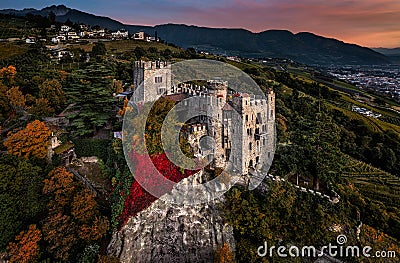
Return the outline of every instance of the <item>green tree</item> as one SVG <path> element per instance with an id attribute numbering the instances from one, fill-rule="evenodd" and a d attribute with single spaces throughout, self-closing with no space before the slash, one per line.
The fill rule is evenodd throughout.
<path id="1" fill-rule="evenodd" d="M 92 51 L 92 53 L 91 53 L 93 57 L 101 56 L 105 55 L 107 51 L 104 43 L 100 42 L 98 42 L 93 46 Z"/>
<path id="2" fill-rule="evenodd" d="M 74 134 L 80 136 L 92 134 L 105 125 L 109 121 L 111 117 L 115 116 L 114 107 L 116 103 L 116 99 L 112 96 L 113 92 L 112 79 L 113 81 L 113 74 L 107 66 L 100 64 L 92 64 L 87 67 L 79 70 L 73 71 L 68 80 L 68 86 L 66 90 L 69 102 L 74 104 L 73 109 L 76 113 L 70 116 Z"/>
<path id="3" fill-rule="evenodd" d="M 11 241 L 18 232 L 22 230 L 26 223 L 37 220 L 39 215 L 44 209 L 44 200 L 41 194 L 41 189 L 43 184 L 42 169 L 36 166 L 26 159 L 8 155 L 2 155 L 0 158 L 0 208 L 2 212 L 0 214 L 0 249 L 4 249 L 7 244 Z"/>
<path id="4" fill-rule="evenodd" d="M 142 47 L 139 46 L 135 48 L 134 51 L 135 55 L 138 60 L 142 59 L 147 53 Z"/>
<path id="5" fill-rule="evenodd" d="M 43 82 L 43 83 L 39 85 L 39 94 L 40 98 L 42 98 L 47 99 L 50 106 L 58 110 L 62 109 L 63 106 L 65 102 L 65 95 L 63 91 L 62 86 L 57 79 L 48 79 Z"/>
<path id="6" fill-rule="evenodd" d="M 29 112 L 34 115 L 40 117 L 45 117 L 50 115 L 54 113 L 54 109 L 49 105 L 49 101 L 47 99 L 43 98 L 38 98 L 40 99 L 35 99 L 35 105 L 34 105 L 29 108 Z"/>

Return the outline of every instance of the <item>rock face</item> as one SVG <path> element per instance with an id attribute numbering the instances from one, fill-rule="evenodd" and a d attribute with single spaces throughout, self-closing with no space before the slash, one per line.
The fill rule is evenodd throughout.
<path id="1" fill-rule="evenodd" d="M 222 197 L 207 204 L 190 206 L 184 205 L 168 204 L 161 200 L 157 200 L 151 206 L 134 217 L 130 218 L 126 225 L 119 231 L 114 232 L 112 240 L 108 248 L 108 253 L 113 255 L 119 257 L 121 262 L 133 262 L 137 263 L 160 262 L 170 263 L 177 262 L 213 262 L 214 252 L 220 245 L 227 243 L 233 252 L 235 248 L 235 244 L 232 227 L 224 222 L 221 216 L 220 204 L 224 201 Z"/>

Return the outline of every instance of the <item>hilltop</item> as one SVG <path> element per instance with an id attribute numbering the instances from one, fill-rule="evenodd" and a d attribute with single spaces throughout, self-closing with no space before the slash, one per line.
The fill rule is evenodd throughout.
<path id="1" fill-rule="evenodd" d="M 211 28 L 185 25 L 179 24 L 165 24 L 153 26 L 131 25 L 126 25 L 120 22 L 107 17 L 99 16 L 84 12 L 61 5 L 57 6 L 54 5 L 40 10 L 32 9 L 15 10 L 11 9 L 0 10 L 0 14 L 13 14 L 19 16 L 24 16 L 28 14 L 47 16 L 52 12 L 56 15 L 56 21 L 63 22 L 69 20 L 76 23 L 82 23 L 90 25 L 98 25 L 113 30 L 117 30 L 123 28 L 128 30 L 132 34 L 138 31 L 143 31 L 148 34 L 152 35 L 157 31 L 159 37 L 166 41 L 180 46 L 185 48 L 192 47 L 202 51 L 253 58 L 261 58 L 272 57 L 288 59 L 307 64 L 331 65 L 358 64 L 387 64 L 391 62 L 388 57 L 371 49 L 357 45 L 345 43 L 339 40 L 316 35 L 308 32 L 303 32 L 295 34 L 289 31 L 283 30 L 268 30 L 258 33 L 254 33 L 244 29 Z"/>

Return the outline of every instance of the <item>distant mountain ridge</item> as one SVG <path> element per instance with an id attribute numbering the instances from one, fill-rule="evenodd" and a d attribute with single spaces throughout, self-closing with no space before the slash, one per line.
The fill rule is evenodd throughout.
<path id="1" fill-rule="evenodd" d="M 56 6 L 54 5 L 40 10 L 32 9 L 16 10 L 10 9 L 0 10 L 0 13 L 7 14 L 13 14 L 23 16 L 29 13 L 37 15 L 47 16 L 52 10 L 56 15 L 56 20 L 63 23 L 69 19 L 73 22 L 82 23 L 90 25 L 97 25 L 113 30 L 126 28 L 131 34 L 141 30 L 153 36 L 156 30 L 159 37 L 166 41 L 185 48 L 189 47 L 193 47 L 199 50 L 222 54 L 256 58 L 273 57 L 290 59 L 307 64 L 387 64 L 391 62 L 387 56 L 371 49 L 353 44 L 349 44 L 335 39 L 322 37 L 308 32 L 303 32 L 295 34 L 286 30 L 269 30 L 258 33 L 254 33 L 244 29 L 212 28 L 185 25 L 181 24 L 167 24 L 152 26 L 127 25 L 107 17 L 98 16 L 67 7 L 63 5 Z"/>
<path id="2" fill-rule="evenodd" d="M 373 50 L 380 53 L 385 55 L 386 56 L 394 63 L 400 65 L 400 47 L 396 48 L 373 48 Z"/>
<path id="3" fill-rule="evenodd" d="M 375 51 L 385 55 L 400 55 L 400 47 L 396 47 L 398 48 L 371 48 Z"/>

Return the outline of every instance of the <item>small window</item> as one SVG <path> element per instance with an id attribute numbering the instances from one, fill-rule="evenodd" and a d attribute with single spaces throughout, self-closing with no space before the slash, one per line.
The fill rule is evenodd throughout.
<path id="1" fill-rule="evenodd" d="M 158 93 L 156 94 L 160 95 L 164 94 L 166 90 L 165 88 L 159 88 L 158 91 Z"/>
<path id="2" fill-rule="evenodd" d="M 155 78 L 155 83 L 162 83 L 162 76 L 158 76 L 156 77 Z"/>

